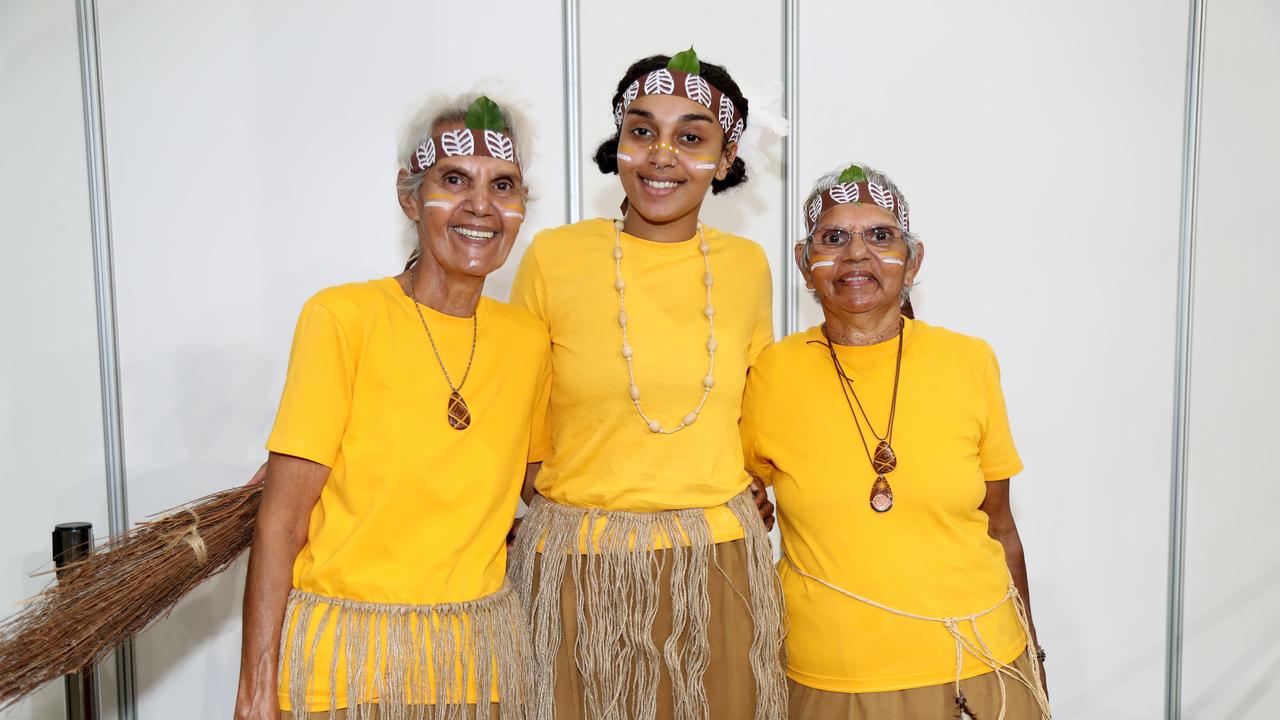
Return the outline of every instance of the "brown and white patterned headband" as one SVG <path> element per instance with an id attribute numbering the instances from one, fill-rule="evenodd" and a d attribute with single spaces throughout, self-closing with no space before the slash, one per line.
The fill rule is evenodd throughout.
<path id="1" fill-rule="evenodd" d="M 709 83 L 699 75 L 668 67 L 654 70 L 631 83 L 614 109 L 615 125 L 620 128 L 627 109 L 637 98 L 649 95 L 668 95 L 682 97 L 692 100 L 715 112 L 719 123 L 729 143 L 737 143 L 745 128 L 745 121 L 739 109 L 727 95 Z"/>
<path id="2" fill-rule="evenodd" d="M 511 136 L 505 133 L 492 130 L 463 129 L 444 132 L 427 139 L 416 150 L 409 163 L 409 172 L 415 175 L 424 172 L 442 158 L 460 156 L 479 156 L 500 159 L 520 165 Z"/>
<path id="3" fill-rule="evenodd" d="M 467 111 L 463 128 L 440 133 L 425 140 L 415 151 L 408 164 L 408 171 L 414 175 L 423 173 L 440 159 L 447 157 L 464 156 L 490 157 L 521 165 L 512 137 L 508 134 L 502 109 L 487 96 L 481 95 L 472 102 Z"/>
<path id="4" fill-rule="evenodd" d="M 805 209 L 806 234 L 812 234 L 818 219 L 824 210 L 839 204 L 850 204 L 870 202 L 892 213 L 905 233 L 910 230 L 908 208 L 901 195 L 868 179 L 860 166 L 852 166 L 841 173 L 840 182 L 816 195 L 810 200 Z"/>

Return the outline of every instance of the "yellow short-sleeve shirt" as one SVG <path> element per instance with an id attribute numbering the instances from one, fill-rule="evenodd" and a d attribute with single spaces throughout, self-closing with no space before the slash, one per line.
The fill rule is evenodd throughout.
<path id="1" fill-rule="evenodd" d="M 553 377 L 550 405 L 551 442 L 535 487 L 552 501 L 577 507 L 635 511 L 705 508 L 715 542 L 742 538 L 742 529 L 724 503 L 748 485 L 737 432 L 746 371 L 751 361 L 772 341 L 771 283 L 766 255 L 757 243 L 707 227 L 717 345 L 713 389 L 695 424 L 677 433 L 664 436 L 651 432 L 632 404 L 622 348 L 614 260 L 615 232 L 612 220 L 594 219 L 538 233 L 523 258 L 512 289 L 511 302 L 526 308 L 544 323 L 551 337 Z M 621 234 L 629 338 L 642 407 L 667 428 L 675 425 L 699 403 L 708 366 L 705 268 L 698 235 L 677 243 L 654 242 Z"/>
<path id="2" fill-rule="evenodd" d="M 475 357 L 461 392 L 471 412 L 471 426 L 457 431 L 447 421 L 448 386 L 414 305 L 393 277 L 325 289 L 306 302 L 298 322 L 281 403 L 267 446 L 270 451 L 307 459 L 332 468 L 309 520 L 308 539 L 293 565 L 293 587 L 323 596 L 380 603 L 422 605 L 476 599 L 500 590 L 505 576 L 506 545 L 531 445 L 545 445 L 545 409 L 550 378 L 548 340 L 543 326 L 524 310 L 483 297 L 476 309 Z M 451 317 L 419 304 L 454 384 L 463 380 L 472 346 L 473 319 Z M 316 642 L 318 667 L 328 666 L 331 642 Z M 328 707 L 327 673 L 314 690 L 317 703 Z"/>
<path id="3" fill-rule="evenodd" d="M 1023 468 L 1012 439 L 994 354 L 985 342 L 921 322 L 906 320 L 900 384 L 892 442 L 899 466 L 887 476 L 895 496 L 892 510 L 878 514 L 868 505 L 875 478 L 819 328 L 792 335 L 763 352 L 750 372 L 744 402 L 742 436 L 749 469 L 774 485 L 785 554 L 803 571 L 898 610 L 934 617 L 965 616 L 994 606 L 1006 594 L 1010 580 L 1002 546 L 988 535 L 988 516 L 978 508 L 986 496 L 986 482 L 1009 478 Z M 836 692 L 880 692 L 946 683 L 955 679 L 956 653 L 954 638 L 939 624 L 897 616 L 838 594 L 795 573 L 784 559 L 780 566 L 790 627 L 787 639 L 789 677 L 802 684 Z M 884 434 L 891 405 L 897 338 L 868 347 L 837 346 L 837 352 L 877 433 Z M 1011 602 L 978 622 L 984 641 L 1001 662 L 1012 661 L 1027 643 Z M 972 657 L 966 657 L 962 673 L 967 678 L 990 670 Z M 873 452 L 876 438 L 866 435 Z"/>

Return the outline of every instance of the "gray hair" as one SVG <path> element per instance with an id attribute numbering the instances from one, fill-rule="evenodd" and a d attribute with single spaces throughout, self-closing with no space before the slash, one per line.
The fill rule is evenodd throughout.
<path id="1" fill-rule="evenodd" d="M 443 125 L 464 122 L 470 105 L 484 93 L 472 91 L 458 96 L 438 96 L 426 101 L 405 127 L 401 135 L 397 158 L 400 169 L 408 170 L 410 160 L 419 146 L 434 134 L 436 129 Z M 523 171 L 529 159 L 526 146 L 530 140 L 527 122 L 523 114 L 513 105 L 491 97 L 501 108 L 503 119 L 516 150 L 517 163 Z M 425 174 L 409 174 L 397 180 L 397 191 L 401 193 L 415 191 L 420 187 Z"/>
<path id="2" fill-rule="evenodd" d="M 839 177 L 848 168 L 856 165 L 864 171 L 868 181 L 887 189 L 900 200 L 903 209 L 900 214 L 895 213 L 895 222 L 902 233 L 907 245 L 907 264 L 910 265 L 919 255 L 920 241 L 919 237 L 902 226 L 901 217 L 909 217 L 909 205 L 904 194 L 890 177 L 881 171 L 863 163 L 845 163 L 835 170 L 819 177 L 801 206 L 805 208 L 819 195 L 840 183 Z M 803 246 L 802 259 L 806 267 L 810 264 L 812 232 L 796 243 Z M 915 283 L 904 283 L 900 296 L 900 304 L 905 305 L 909 299 L 910 292 Z M 821 300 L 815 290 L 813 296 Z"/>

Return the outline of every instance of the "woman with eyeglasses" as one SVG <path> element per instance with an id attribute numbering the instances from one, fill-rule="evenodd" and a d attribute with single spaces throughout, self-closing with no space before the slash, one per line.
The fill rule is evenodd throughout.
<path id="1" fill-rule="evenodd" d="M 1013 442 L 994 355 L 987 342 L 906 317 L 902 311 L 924 256 L 924 247 L 910 229 L 909 207 L 893 180 L 871 167 L 851 164 L 818 180 L 803 207 L 808 234 L 795 248 L 795 260 L 823 310 L 824 322 L 765 349 L 751 367 L 745 392 L 741 430 L 748 469 L 775 487 L 784 551 L 779 565 L 788 615 L 787 658 L 790 718 L 926 720 L 949 718 L 1049 718 L 1021 543 L 1009 503 L 1009 478 L 1023 469 Z"/>

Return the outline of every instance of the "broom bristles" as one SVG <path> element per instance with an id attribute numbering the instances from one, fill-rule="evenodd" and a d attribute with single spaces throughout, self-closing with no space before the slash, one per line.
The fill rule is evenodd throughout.
<path id="1" fill-rule="evenodd" d="M 111 539 L 89 557 L 61 568 L 57 582 L 31 600 L 19 613 L 0 624 L 0 709 L 4 709 L 49 682 L 99 662 L 116 647 L 168 613 L 179 600 L 200 583 L 222 571 L 251 544 L 263 485 L 256 484 L 215 493 L 174 509 L 153 520 L 137 524 L 131 531 Z"/>

